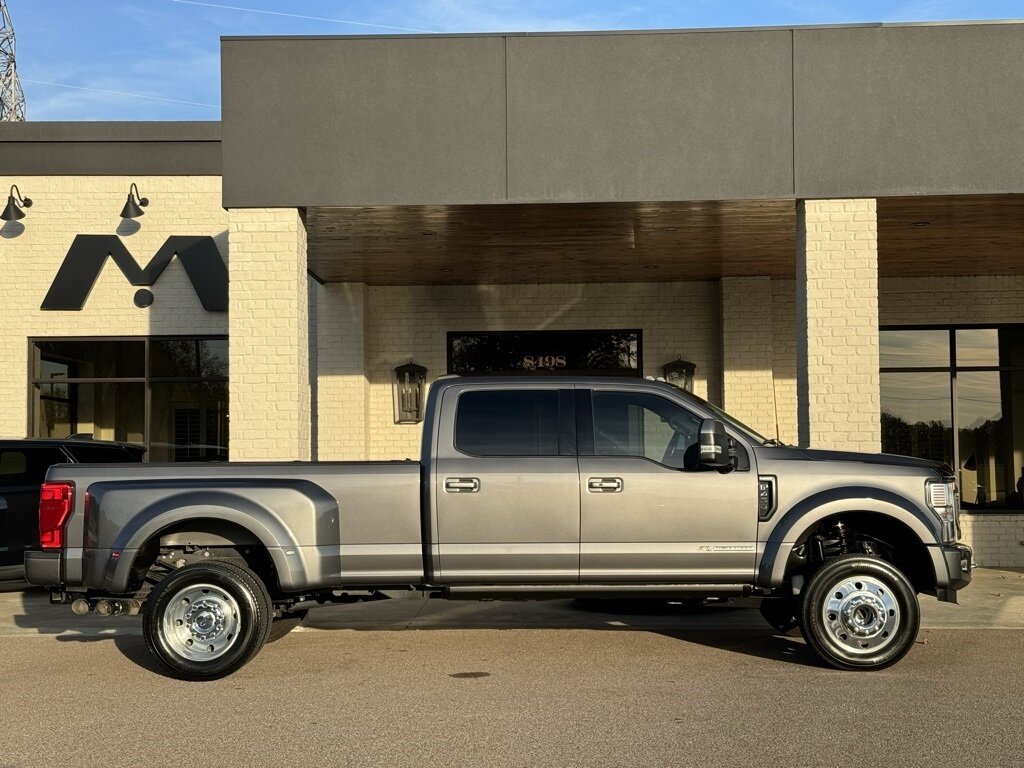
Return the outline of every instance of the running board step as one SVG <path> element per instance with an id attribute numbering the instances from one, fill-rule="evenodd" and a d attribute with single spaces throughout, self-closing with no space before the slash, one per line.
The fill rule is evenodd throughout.
<path id="1" fill-rule="evenodd" d="M 691 597 L 695 595 L 708 596 L 742 596 L 749 593 L 750 586 L 742 584 L 593 584 L 543 585 L 503 585 L 454 585 L 443 588 L 443 596 L 449 599 L 478 599 L 490 597 L 502 599 L 529 599 L 585 597 L 606 597 L 610 598 L 635 597 Z"/>

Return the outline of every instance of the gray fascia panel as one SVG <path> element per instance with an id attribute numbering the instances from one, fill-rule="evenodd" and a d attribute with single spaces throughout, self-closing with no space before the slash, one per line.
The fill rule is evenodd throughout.
<path id="1" fill-rule="evenodd" d="M 502 38 L 408 39 L 226 41 L 222 46 L 224 137 L 224 203 L 227 207 L 449 204 L 501 202 L 506 198 L 504 42 Z"/>
<path id="2" fill-rule="evenodd" d="M 647 201 L 776 198 L 792 197 L 792 119 L 791 34 L 790 30 L 703 35 L 679 34 L 508 38 L 508 136 L 509 200 L 513 202 Z"/>
<path id="3" fill-rule="evenodd" d="M 48 175 L 221 175 L 220 122 L 13 122 L 0 124 L 0 173 L 7 176 Z"/>
<path id="4" fill-rule="evenodd" d="M 795 189 L 800 198 L 1024 193 L 1024 26 L 1015 25 L 941 26 L 795 31 L 794 38 L 795 126 Z"/>

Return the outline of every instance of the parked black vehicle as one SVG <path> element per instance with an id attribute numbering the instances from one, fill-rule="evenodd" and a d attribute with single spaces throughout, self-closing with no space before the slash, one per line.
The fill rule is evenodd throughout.
<path id="1" fill-rule="evenodd" d="M 96 441 L 89 439 L 66 438 L 62 439 L 0 439 L 0 579 L 21 579 L 24 574 L 23 558 L 26 550 L 39 548 L 38 508 L 40 487 L 50 466 L 57 464 L 82 463 L 142 462 L 145 451 L 145 447 L 126 443 Z"/>

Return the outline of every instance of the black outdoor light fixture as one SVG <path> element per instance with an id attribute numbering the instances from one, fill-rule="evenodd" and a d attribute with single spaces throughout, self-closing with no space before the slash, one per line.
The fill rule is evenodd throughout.
<path id="1" fill-rule="evenodd" d="M 688 392 L 693 392 L 694 375 L 696 368 L 696 364 L 679 359 L 664 365 L 663 370 L 665 381 Z"/>
<path id="2" fill-rule="evenodd" d="M 394 397 L 395 417 L 395 424 L 412 424 L 421 422 L 423 418 L 423 407 L 426 384 L 427 368 L 414 363 L 411 358 L 408 363 L 395 367 Z"/>
<path id="3" fill-rule="evenodd" d="M 27 197 L 22 197 L 20 191 L 16 185 L 12 185 L 6 207 L 0 217 L 4 221 L 16 221 L 25 217 L 25 213 L 21 208 L 28 208 L 32 206 L 32 200 Z"/>
<path id="4" fill-rule="evenodd" d="M 149 202 L 148 198 L 140 197 L 136 184 L 132 182 L 128 195 L 127 200 L 120 214 L 122 219 L 134 219 L 143 216 L 145 212 L 142 209 L 148 206 Z"/>

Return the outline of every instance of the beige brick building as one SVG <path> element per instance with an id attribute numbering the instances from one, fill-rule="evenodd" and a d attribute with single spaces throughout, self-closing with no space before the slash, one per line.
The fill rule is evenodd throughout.
<path id="1" fill-rule="evenodd" d="M 6 297 L 0 336 L 0 436 L 83 435 L 145 443 L 153 460 L 349 460 L 417 458 L 422 426 L 398 421 L 395 368 L 412 360 L 426 369 L 427 383 L 447 374 L 549 371 L 660 377 L 679 359 L 694 366 L 692 389 L 768 437 L 799 446 L 915 455 L 950 463 L 962 483 L 964 535 L 982 565 L 1024 566 L 1024 232 L 1024 182 L 1020 75 L 1006 75 L 997 45 L 1022 45 L 1021 29 L 992 25 L 906 31 L 842 29 L 592 36 L 501 36 L 278 41 L 273 53 L 259 40 L 225 39 L 224 124 L 69 124 L 0 126 L 0 179 L 33 199 L 23 218 L 3 224 L 0 266 Z M 875 38 L 927 52 L 956 49 L 998 93 L 980 104 L 971 92 L 946 94 L 995 128 L 986 143 L 932 103 L 902 105 L 896 155 L 891 133 L 868 141 L 904 90 L 928 79 L 914 64 L 862 60 L 858 46 Z M 311 59 L 335 62 L 367 77 L 310 84 L 302 66 Z M 277 62 L 269 115 L 239 97 Z M 150 263 L 175 236 L 203 240 L 190 259 L 175 250 L 162 272 Z M 117 215 L 133 182 L 149 201 L 142 218 Z M 821 136 L 839 113 L 860 127 L 823 147 Z M 61 306 L 46 307 L 65 264 L 71 264 Z M 643 94 L 622 74 L 642 67 L 649 77 Z M 346 108 L 317 97 L 329 85 L 346 96 Z M 694 81 L 693 62 L 708 62 L 711 84 Z M 864 83 L 875 83 L 877 101 L 864 102 Z M 136 267 L 113 258 L 123 245 Z M 915 155 L 924 135 L 935 146 Z"/>

